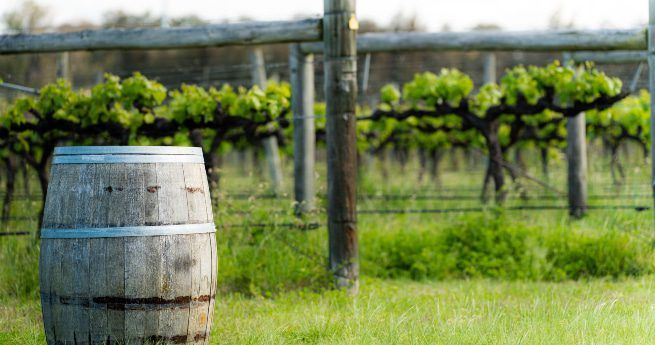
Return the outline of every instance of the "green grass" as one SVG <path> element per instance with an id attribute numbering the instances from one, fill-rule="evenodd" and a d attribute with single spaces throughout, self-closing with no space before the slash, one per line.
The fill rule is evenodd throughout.
<path id="1" fill-rule="evenodd" d="M 229 162 L 224 168 L 217 218 L 218 222 L 219 290 L 211 344 L 624 344 L 654 343 L 655 323 L 655 234 L 652 213 L 623 210 L 592 211 L 583 220 L 570 220 L 565 210 L 531 211 L 499 211 L 492 205 L 483 213 L 404 214 L 360 214 L 359 220 L 362 278 L 360 295 L 352 296 L 328 288 L 331 279 L 325 269 L 326 235 L 323 200 L 319 204 L 319 211 L 300 222 L 292 216 L 292 198 L 271 199 L 256 197 L 269 192 L 265 177 L 245 172 Z M 31 237 L 0 237 L 0 344 L 43 344 L 38 289 L 38 249 Z M 375 162 L 362 176 L 359 187 L 361 194 L 446 195 L 479 195 L 481 161 L 472 159 L 468 162 L 459 152 L 460 170 L 454 170 L 448 158 L 445 162 L 442 188 L 427 180 L 416 181 L 416 161 L 403 172 L 398 166 L 389 166 L 389 179 L 384 179 Z M 612 186 L 605 160 L 591 160 L 590 194 L 610 194 L 618 198 L 591 200 L 592 205 L 650 205 L 652 201 L 637 196 L 649 192 L 647 166 L 636 156 L 626 166 L 628 175 L 624 185 Z M 481 207 L 479 200 L 420 199 L 388 200 L 361 198 L 359 209 L 401 209 Z M 511 186 L 509 205 L 565 205 L 565 200 L 518 200 L 519 191 Z M 13 216 L 33 216 L 38 210 L 38 201 L 20 200 L 13 205 Z M 556 160 L 548 183 L 561 190 L 565 190 L 565 164 Z M 303 231 L 282 227 L 284 223 L 320 222 L 317 230 Z M 557 195 L 526 180 L 520 181 L 530 195 Z M 8 231 L 34 229 L 34 220 L 11 221 Z M 325 166 L 318 164 L 318 192 L 324 194 Z M 530 167 L 538 167 L 533 155 L 527 155 Z M 233 197 L 242 191 L 254 197 L 244 199 Z M 539 177 L 539 170 L 532 168 L 529 173 Z M 251 225 L 260 223 L 272 224 L 264 228 Z"/>
<path id="2" fill-rule="evenodd" d="M 604 343 L 640 344 L 654 335 L 655 317 L 653 313 L 653 277 L 616 282 L 607 281 L 552 283 L 503 282 L 484 280 L 429 282 L 420 283 L 402 280 L 364 280 L 360 296 L 351 297 L 339 292 L 316 293 L 289 293 L 273 300 L 247 299 L 230 295 L 218 308 L 219 316 L 222 312 L 226 322 L 217 324 L 215 331 L 224 343 L 371 344 L 542 344 Z"/>
<path id="3" fill-rule="evenodd" d="M 341 291 L 308 292 L 303 290 L 284 293 L 273 298 L 247 297 L 241 294 L 224 294 L 220 296 L 217 305 L 211 340 L 211 344 L 648 344 L 655 338 L 655 299 L 654 294 L 655 276 L 615 281 L 601 280 L 555 283 L 533 282 L 507 282 L 481 279 L 432 282 L 420 282 L 401 280 L 364 279 L 359 296 L 352 297 Z M 38 302 L 0 306 L 0 344 L 43 344 L 39 318 Z"/>

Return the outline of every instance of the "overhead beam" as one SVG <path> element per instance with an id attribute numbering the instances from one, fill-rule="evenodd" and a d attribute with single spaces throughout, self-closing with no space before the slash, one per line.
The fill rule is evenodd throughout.
<path id="1" fill-rule="evenodd" d="M 34 53 L 91 50 L 140 49 L 169 49 L 211 47 L 233 45 L 245 45 L 316 41 L 322 40 L 322 19 L 308 19 L 293 21 L 251 22 L 209 25 L 193 27 L 119 29 L 88 30 L 76 32 L 62 33 L 0 35 L 0 54 Z"/>
<path id="2" fill-rule="evenodd" d="M 606 52 L 588 51 L 574 52 L 570 54 L 571 59 L 577 62 L 591 61 L 599 63 L 613 63 L 618 64 L 647 62 L 647 53 L 646 49 L 641 51 L 604 51 Z"/>
<path id="3" fill-rule="evenodd" d="M 358 35 L 357 44 L 358 53 L 412 51 L 561 51 L 600 50 L 604 51 L 615 50 L 647 50 L 646 29 L 630 29 L 628 30 L 553 30 L 549 31 L 497 32 L 442 32 L 434 33 L 412 32 L 388 33 L 369 33 Z M 323 53 L 323 47 L 321 43 L 304 43 L 300 46 L 303 52 L 318 54 Z"/>

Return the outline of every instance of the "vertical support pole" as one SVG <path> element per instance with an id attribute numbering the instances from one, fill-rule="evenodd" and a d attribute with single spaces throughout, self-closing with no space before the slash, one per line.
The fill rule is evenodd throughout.
<path id="1" fill-rule="evenodd" d="M 639 62 L 638 66 L 632 79 L 629 88 L 629 92 L 632 94 L 636 93 L 640 77 L 644 66 L 644 62 Z"/>
<path id="2" fill-rule="evenodd" d="M 69 52 L 62 52 L 57 54 L 56 61 L 56 79 L 64 79 L 71 82 L 70 69 Z"/>
<path id="3" fill-rule="evenodd" d="M 497 66 L 497 61 L 495 53 L 485 53 L 483 63 L 483 82 L 484 84 L 496 82 L 497 78 L 496 74 Z"/>
<path id="4" fill-rule="evenodd" d="M 296 214 L 299 215 L 312 211 L 314 207 L 315 190 L 314 185 L 315 143 L 314 107 L 314 78 L 313 55 L 302 53 L 299 44 L 291 44 L 290 49 L 290 79 L 292 90 L 293 133 L 294 155 L 294 192 L 296 204 Z"/>
<path id="5" fill-rule="evenodd" d="M 356 45 L 356 31 L 359 25 L 356 16 L 355 0 L 324 0 L 323 34 L 324 46 L 324 61 L 326 112 L 326 125 L 328 176 L 328 221 L 329 243 L 329 266 L 335 277 L 337 287 L 347 289 L 352 293 L 357 293 L 359 281 L 358 240 L 356 212 L 356 174 L 357 170 L 356 131 L 357 64 Z"/>
<path id="6" fill-rule="evenodd" d="M 649 14 L 648 37 L 648 53 L 649 75 L 650 108 L 650 134 L 651 146 L 650 150 L 651 168 L 651 172 L 654 206 L 655 204 L 655 0 L 649 0 Z"/>
<path id="7" fill-rule="evenodd" d="M 495 83 L 497 79 L 496 74 L 497 64 L 496 57 L 495 53 L 490 52 L 488 53 L 484 53 L 483 58 L 483 84 Z M 482 199 L 485 200 L 487 199 L 487 191 L 491 181 L 491 160 L 488 154 L 484 156 L 486 170 L 483 185 Z M 451 155 L 454 159 L 453 162 L 457 162 L 457 157 L 455 157 L 455 148 L 450 149 Z"/>
<path id="8" fill-rule="evenodd" d="M 360 91 L 360 104 L 366 103 L 365 102 L 368 88 L 370 72 L 371 57 L 371 53 L 367 53 L 365 56 L 361 82 Z"/>
<path id="9" fill-rule="evenodd" d="M 575 218 L 581 218 L 585 214 L 587 207 L 587 171 L 586 128 L 585 116 L 584 112 L 572 117 L 567 118 L 567 141 L 568 181 L 568 198 L 570 215 Z"/>
<path id="10" fill-rule="evenodd" d="M 275 195 L 280 195 L 283 190 L 283 178 L 277 138 L 273 135 L 262 140 L 264 148 L 271 181 L 272 191 Z M 252 76 L 253 84 L 258 86 L 262 89 L 266 89 L 266 73 L 263 52 L 261 48 L 254 48 L 251 52 Z"/>
<path id="11" fill-rule="evenodd" d="M 97 84 L 103 83 L 104 81 L 104 75 L 102 71 L 100 70 L 99 69 L 96 73 L 95 82 Z"/>
<path id="12" fill-rule="evenodd" d="M 572 117 L 567 118 L 567 150 L 566 150 L 568 166 L 567 171 L 569 213 L 574 218 L 579 218 L 583 217 L 587 209 L 587 159 L 586 136 L 586 123 L 584 112 Z M 573 59 L 569 52 L 565 52 L 562 56 L 563 64 L 566 64 Z"/>
<path id="13" fill-rule="evenodd" d="M 211 84 L 211 78 L 210 80 L 211 73 L 210 66 L 205 65 L 202 70 L 202 82 L 204 87 L 208 89 Z"/>

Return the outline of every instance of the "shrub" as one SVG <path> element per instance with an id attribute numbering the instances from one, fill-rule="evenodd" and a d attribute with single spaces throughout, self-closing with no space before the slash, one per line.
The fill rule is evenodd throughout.
<path id="1" fill-rule="evenodd" d="M 504 215 L 489 215 L 466 217 L 443 229 L 435 228 L 404 229 L 400 231 L 388 231 L 374 230 L 364 233 L 362 241 L 362 265 L 364 274 L 387 278 L 405 277 L 415 279 L 434 278 L 438 279 L 486 277 L 504 279 L 556 280 L 575 279 L 590 277 L 611 277 L 634 276 L 653 272 L 653 247 L 629 234 L 615 230 L 583 231 L 566 228 L 546 229 L 508 220 Z"/>

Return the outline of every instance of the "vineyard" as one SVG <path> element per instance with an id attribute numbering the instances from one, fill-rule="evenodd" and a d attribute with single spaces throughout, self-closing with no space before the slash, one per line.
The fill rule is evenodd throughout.
<path id="1" fill-rule="evenodd" d="M 653 88 L 637 88 L 646 55 L 641 53 L 653 42 L 643 30 L 430 33 L 378 32 L 360 34 L 353 2 L 327 1 L 322 19 L 131 29 L 116 29 L 0 36 L 0 58 L 49 53 L 57 56 L 57 79 L 34 88 L 20 85 L 0 68 L 0 87 L 20 93 L 0 100 L 0 199 L 0 344 L 79 343 L 111 343 L 132 337 L 140 343 L 428 344 L 509 343 L 641 343 L 654 333 L 652 313 L 655 260 L 653 224 L 651 108 Z M 95 230 L 82 221 L 88 205 L 71 203 L 70 195 L 105 195 L 127 210 L 136 198 L 154 196 L 164 210 L 170 177 L 180 175 L 183 199 L 171 198 L 192 226 L 191 218 L 203 198 L 202 215 L 216 231 L 204 242 L 164 240 L 160 248 L 114 236 L 98 253 L 83 237 L 57 248 L 67 238 L 43 236 L 49 231 Z M 158 74 L 136 69 L 119 75 L 106 72 L 90 85 L 79 87 L 70 76 L 69 52 L 117 50 L 181 50 L 249 45 L 251 81 L 244 83 L 227 81 L 166 83 Z M 362 85 L 368 85 L 370 61 L 376 54 L 450 51 L 484 52 L 483 82 L 471 68 L 425 68 L 378 85 L 371 96 L 357 94 Z M 88 161 L 89 169 L 54 148 L 70 146 L 201 147 L 204 166 L 189 176 L 188 154 L 172 153 L 171 161 L 146 161 L 135 176 Z M 154 277 L 162 295 L 144 296 L 126 292 L 128 281 L 136 276 L 129 262 L 118 268 L 123 285 L 109 278 L 110 268 L 133 257 L 143 258 L 144 281 Z M 559 52 L 543 64 L 514 63 L 496 77 L 496 54 L 509 51 Z M 288 43 L 288 75 L 267 76 L 262 45 Z M 94 296 L 93 283 L 79 283 L 94 276 L 91 257 L 107 258 L 102 286 L 120 285 L 122 295 Z M 601 61 L 640 62 L 630 86 Z M 199 278 L 212 269 L 204 296 L 191 271 L 166 277 L 166 264 L 175 272 L 196 266 Z M 193 260 L 170 259 L 184 248 L 197 255 L 209 249 L 209 268 Z M 120 339 L 102 333 L 97 342 L 93 321 L 99 309 L 108 315 L 102 323 Z M 109 218 L 99 229 L 139 230 Z M 189 296 L 164 295 L 189 278 Z M 141 219 L 139 228 L 184 226 L 183 222 L 155 224 Z M 56 284 L 78 290 L 71 296 L 55 296 Z M 65 164 L 78 166 L 79 175 L 59 177 Z M 196 188 L 184 180 L 204 174 L 208 179 Z M 366 73 L 358 75 L 358 54 L 366 54 Z M 49 255 L 60 258 L 53 269 L 43 267 Z M 54 208 L 73 217 L 48 218 Z M 102 179 L 97 192 L 87 187 L 92 179 Z M 148 334 L 150 315 L 155 315 L 155 333 Z M 138 195 L 132 193 L 128 183 L 140 184 Z M 159 156 L 126 152 L 117 156 Z M 87 260 L 78 271 L 66 267 Z M 72 321 L 60 324 L 67 309 Z M 316 92 L 315 74 L 324 90 Z M 196 321 L 203 332 L 191 331 Z M 172 328 L 184 323 L 180 335 Z"/>

